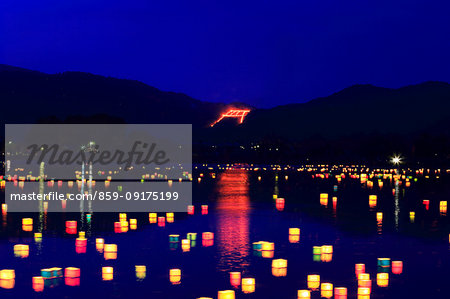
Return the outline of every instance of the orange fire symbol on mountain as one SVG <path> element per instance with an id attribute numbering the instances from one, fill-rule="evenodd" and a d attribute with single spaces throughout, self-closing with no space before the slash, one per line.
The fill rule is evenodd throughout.
<path id="1" fill-rule="evenodd" d="M 211 128 L 225 118 L 237 118 L 240 125 L 241 124 L 242 124 L 244 120 L 244 119 L 251 110 L 249 109 L 236 109 L 232 108 L 234 109 L 230 109 L 226 112 L 221 114 L 221 115 L 215 122 L 211 124 Z"/>

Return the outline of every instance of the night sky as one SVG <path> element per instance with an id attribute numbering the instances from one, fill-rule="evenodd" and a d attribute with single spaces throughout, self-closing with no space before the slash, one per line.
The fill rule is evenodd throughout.
<path id="1" fill-rule="evenodd" d="M 213 101 L 241 101 L 260 107 L 267 107 L 290 102 L 301 102 L 320 96 L 325 96 L 356 83 L 367 83 L 387 87 L 398 87 L 430 80 L 450 81 L 450 1 L 343 0 L 243 1 L 207 1 L 95 0 L 62 1 L 58 0 L 1 0 L 0 5 L 0 63 L 23 67 L 51 73 L 73 70 L 139 80 L 163 90 L 183 92 L 195 98 Z"/>

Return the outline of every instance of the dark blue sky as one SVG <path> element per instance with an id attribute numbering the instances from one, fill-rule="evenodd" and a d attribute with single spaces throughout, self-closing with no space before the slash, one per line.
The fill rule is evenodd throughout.
<path id="1" fill-rule="evenodd" d="M 195 98 L 213 101 L 243 101 L 263 108 L 289 102 L 301 102 L 331 93 L 357 83 L 368 83 L 388 87 L 397 87 L 429 80 L 450 81 L 450 1 L 340 0 L 245 1 L 149 0 L 79 0 L 75 1 L 47 0 L 1 0 L 0 5 L 0 62 L 51 73 L 73 70 L 139 80 L 164 90 L 183 92 Z"/>

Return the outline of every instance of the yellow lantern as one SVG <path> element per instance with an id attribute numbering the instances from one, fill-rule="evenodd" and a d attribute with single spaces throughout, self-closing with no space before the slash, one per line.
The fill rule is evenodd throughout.
<path id="1" fill-rule="evenodd" d="M 377 273 L 377 285 L 380 287 L 387 287 L 389 283 L 389 274 L 387 273 Z"/>
<path id="2" fill-rule="evenodd" d="M 113 280 L 113 267 L 102 267 L 102 280 L 104 281 L 108 281 Z"/>
<path id="3" fill-rule="evenodd" d="M 255 292 L 255 279 L 253 278 L 243 278 L 241 282 L 242 288 L 243 293 L 247 293 L 246 294 Z"/>
<path id="4" fill-rule="evenodd" d="M 309 289 L 313 289 L 314 290 L 319 288 L 320 284 L 320 275 L 308 275 L 307 278 L 307 285 Z"/>
<path id="5" fill-rule="evenodd" d="M 225 290 L 221 291 L 218 291 L 218 299 L 235 299 L 235 291 L 231 290 Z"/>
<path id="6" fill-rule="evenodd" d="M 322 249 L 321 252 L 326 254 L 330 254 L 333 253 L 333 246 L 331 245 L 323 245 L 321 249 Z"/>
<path id="7" fill-rule="evenodd" d="M 307 298 L 307 299 L 311 298 L 311 292 L 308 290 L 298 290 L 297 295 L 298 299 L 302 299 Z"/>
<path id="8" fill-rule="evenodd" d="M 181 270 L 179 269 L 170 269 L 169 274 L 169 278 L 171 283 L 174 284 L 180 284 L 181 282 Z"/>
<path id="9" fill-rule="evenodd" d="M 300 229 L 298 228 L 289 228 L 289 235 L 300 235 Z"/>
<path id="10" fill-rule="evenodd" d="M 3 280 L 15 279 L 15 270 L 9 269 L 3 269 L 5 270 L 0 270 L 0 279 Z"/>
<path id="11" fill-rule="evenodd" d="M 321 286 L 321 296 L 325 298 L 331 298 L 333 295 L 333 284 L 329 283 L 322 283 Z"/>

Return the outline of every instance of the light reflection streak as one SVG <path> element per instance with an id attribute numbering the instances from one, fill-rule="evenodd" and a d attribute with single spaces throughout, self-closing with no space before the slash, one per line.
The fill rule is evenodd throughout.
<path id="1" fill-rule="evenodd" d="M 395 182 L 395 209 L 394 213 L 395 217 L 395 228 L 398 233 L 399 219 L 399 183 L 397 179 Z"/>
<path id="2" fill-rule="evenodd" d="M 249 264 L 248 258 L 250 245 L 249 236 L 249 216 L 251 208 L 248 193 L 249 188 L 248 173 L 246 170 L 228 170 L 218 176 L 217 190 L 218 196 L 217 209 L 217 217 L 218 251 L 219 255 L 218 268 L 223 271 L 242 270 L 246 268 Z"/>

